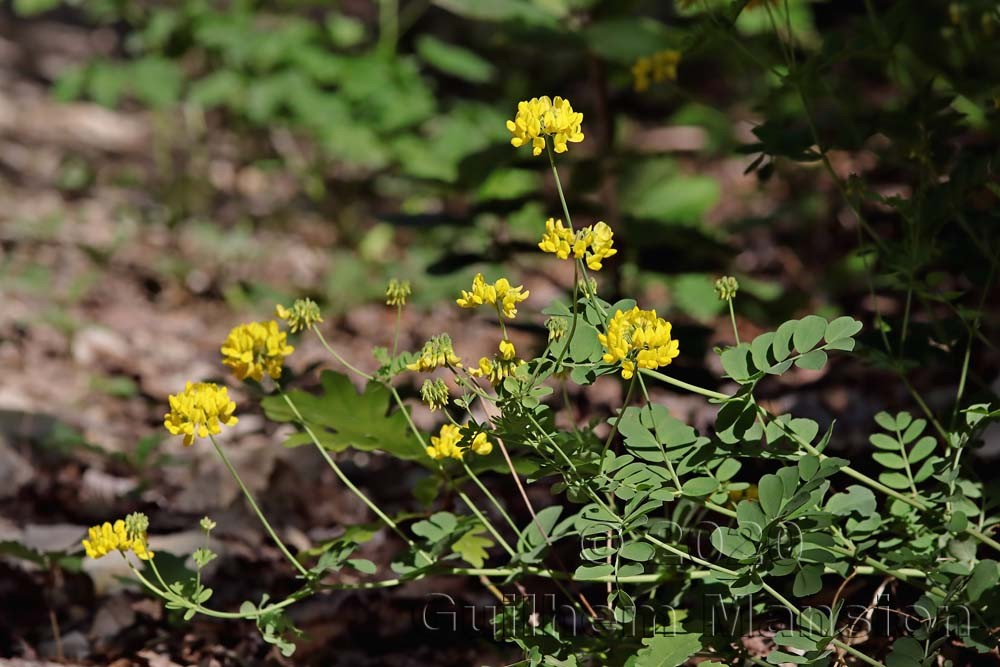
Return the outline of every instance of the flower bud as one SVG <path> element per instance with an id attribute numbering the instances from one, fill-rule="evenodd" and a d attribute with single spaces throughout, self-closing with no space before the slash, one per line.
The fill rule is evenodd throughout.
<path id="1" fill-rule="evenodd" d="M 735 298 L 739 287 L 738 281 L 733 276 L 725 276 L 715 281 L 715 291 L 718 299 L 722 301 L 730 301 Z"/>
<path id="2" fill-rule="evenodd" d="M 412 292 L 409 281 L 400 281 L 394 278 L 389 281 L 385 292 L 386 300 L 386 305 L 393 306 L 404 306 L 408 297 Z"/>
<path id="3" fill-rule="evenodd" d="M 444 408 L 449 403 L 450 397 L 447 385 L 442 379 L 438 378 L 433 380 L 425 379 L 420 391 L 422 401 L 433 411 Z"/>

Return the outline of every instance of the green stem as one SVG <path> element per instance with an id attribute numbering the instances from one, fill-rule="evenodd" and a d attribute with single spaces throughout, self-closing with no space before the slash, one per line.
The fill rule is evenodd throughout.
<path id="1" fill-rule="evenodd" d="M 422 550 L 418 549 L 414 542 L 407 536 L 391 518 L 387 515 L 362 491 L 355 485 L 334 460 L 320 442 L 315 434 L 305 421 L 295 404 L 284 391 L 279 391 L 281 395 L 320 454 L 342 483 L 372 511 L 375 515 L 395 532 L 409 547 L 420 555 L 431 565 L 434 561 Z"/>
<path id="2" fill-rule="evenodd" d="M 402 311 L 403 309 L 402 305 L 397 305 L 397 309 L 395 321 L 392 351 L 391 357 L 395 358 L 397 353 Z"/>
<path id="3" fill-rule="evenodd" d="M 291 553 L 277 534 L 259 507 L 252 494 L 243 481 L 228 457 L 213 435 L 209 435 L 210 439 L 216 451 L 243 493 L 249 504 L 271 538 L 284 555 L 307 580 L 311 577 L 309 572 Z"/>
<path id="4" fill-rule="evenodd" d="M 647 376 L 696 394 L 704 396 L 708 398 L 722 400 L 727 400 L 731 398 L 729 395 L 707 389 L 676 379 L 654 370 L 650 369 L 640 369 L 639 372 Z"/>
<path id="5" fill-rule="evenodd" d="M 459 496 L 480 522 L 491 534 L 508 554 L 512 558 L 516 556 L 516 552 L 502 536 L 489 520 L 485 517 L 472 500 L 460 489 L 456 487 L 455 490 Z"/>
<path id="6" fill-rule="evenodd" d="M 391 394 L 399 409 L 402 413 L 407 422 L 409 427 L 414 434 L 422 448 L 426 448 L 426 442 L 422 434 L 413 421 L 407 408 L 398 392 L 394 386 L 388 384 L 384 385 L 389 389 Z"/>
<path id="7" fill-rule="evenodd" d="M 735 317 L 733 299 L 727 299 L 728 304 L 728 308 L 733 329 L 736 343 L 738 346 L 741 342 L 740 337 Z"/>
<path id="8" fill-rule="evenodd" d="M 567 225 L 572 232 L 574 230 L 571 217 L 559 174 L 556 166 L 553 152 L 548 141 L 546 141 L 546 148 L 552 172 L 553 173 L 557 190 Z"/>
<path id="9" fill-rule="evenodd" d="M 657 443 L 660 450 L 669 473 L 679 494 L 682 492 L 682 484 L 678 475 L 662 444 L 657 439 Z M 638 377 L 644 398 L 647 404 L 651 403 L 649 393 L 641 374 L 641 372 L 634 377 Z M 653 421 L 654 433 L 656 428 L 654 413 L 651 411 L 650 415 Z M 734 511 L 731 515 L 734 519 L 736 515 Z M 720 506 L 712 504 L 716 508 Z"/>
<path id="10" fill-rule="evenodd" d="M 921 409 L 931 424 L 935 429 L 946 445 L 949 443 L 950 439 L 947 432 L 922 397 L 911 384 L 905 374 L 901 369 L 897 369 L 897 373 L 907 389 L 911 396 Z"/>
<path id="11" fill-rule="evenodd" d="M 281 393 L 323 457 L 344 484 L 362 500 L 369 508 L 413 549 L 417 549 L 415 545 L 381 509 L 353 484 L 318 441 L 309 427 L 305 423 L 297 409 L 285 393 Z M 413 421 L 409 411 L 395 387 L 388 383 L 383 383 L 389 390 L 398 408 L 404 416 L 410 429 L 417 439 L 423 449 L 427 447 L 426 442 L 422 434 Z M 515 552 L 461 490 L 456 489 L 463 500 L 512 557 Z M 343 364 L 361 376 L 369 380 L 374 379 L 370 376 L 355 368 L 329 346 L 317 328 L 312 327 L 325 348 Z M 396 339 L 398 339 L 399 327 L 399 320 L 402 308 L 397 308 Z M 420 554 L 430 563 L 434 561 L 421 550 Z M 496 505 L 497 502 L 488 491 L 484 491 Z M 396 342 L 394 338 L 393 357 L 396 353 Z M 506 519 L 513 525 L 509 517 L 501 510 Z M 479 483 L 478 477 L 475 482 Z"/>
<path id="12" fill-rule="evenodd" d="M 510 528 L 514 531 L 515 534 L 519 534 L 519 529 L 506 510 L 498 500 L 489 490 L 463 459 L 462 463 L 466 472 L 481 491 L 490 501 L 505 520 Z"/>
<path id="13" fill-rule="evenodd" d="M 909 280 L 911 284 L 908 286 L 907 291 L 904 309 L 904 314 L 902 323 L 898 353 L 902 358 L 903 350 L 908 334 L 909 324 L 911 313 L 913 292 L 912 285 L 912 276 Z"/>
<path id="14" fill-rule="evenodd" d="M 319 329 L 316 325 L 312 325 L 312 330 L 318 338 L 325 349 L 340 363 L 360 377 L 368 381 L 372 380 L 373 376 L 357 368 L 345 359 L 329 345 Z"/>
<path id="15" fill-rule="evenodd" d="M 619 410 L 618 417 L 612 425 L 610 431 L 602 449 L 601 460 L 602 462 L 614 438 L 618 431 L 618 424 L 624 411 L 628 406 L 634 391 L 637 381 L 638 375 L 634 374 L 630 381 L 621 410 Z"/>
<path id="16" fill-rule="evenodd" d="M 947 592 L 935 586 L 929 586 L 911 580 L 926 578 L 926 571 L 910 568 L 895 569 L 876 559 L 866 556 L 861 559 L 867 567 L 856 566 L 857 574 L 871 574 L 877 572 L 891 576 L 903 582 L 942 597 L 947 596 Z M 831 545 L 829 549 L 833 552 L 852 559 L 857 557 L 856 550 Z"/>
<path id="17" fill-rule="evenodd" d="M 157 577 L 164 586 L 164 590 L 159 588 L 151 582 L 129 561 L 123 553 L 123 557 L 134 575 L 146 588 L 162 599 L 176 603 L 190 609 L 194 609 L 199 613 L 211 617 L 222 619 L 255 619 L 264 615 L 291 605 L 304 597 L 309 593 L 309 589 L 301 589 L 281 602 L 273 604 L 258 610 L 253 614 L 245 614 L 237 612 L 222 612 L 208 608 L 176 595 L 169 590 L 152 561 L 148 561 Z"/>
<path id="18" fill-rule="evenodd" d="M 978 530 L 973 528 L 967 527 L 964 531 L 979 541 L 990 546 L 999 552 L 1000 552 L 1000 543 Z"/>
<path id="19" fill-rule="evenodd" d="M 808 625 L 809 629 L 814 631 L 818 630 L 810 619 L 806 616 L 793 604 L 767 583 L 762 581 L 762 588 L 777 601 L 787 608 L 802 622 Z M 846 643 L 836 639 L 832 639 L 831 643 L 838 648 L 848 653 L 869 665 L 873 667 L 885 667 L 884 664 L 870 657 Z"/>

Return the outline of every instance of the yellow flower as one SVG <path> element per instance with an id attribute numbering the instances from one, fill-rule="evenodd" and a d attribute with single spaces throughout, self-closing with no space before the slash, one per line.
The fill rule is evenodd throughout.
<path id="1" fill-rule="evenodd" d="M 407 365 L 408 370 L 420 372 L 429 372 L 441 367 L 448 366 L 461 367 L 461 361 L 454 351 L 450 337 L 446 334 L 441 334 L 428 340 L 422 348 L 416 361 Z"/>
<path id="2" fill-rule="evenodd" d="M 507 121 L 506 126 L 513 136 L 510 143 L 516 148 L 531 143 L 533 156 L 540 155 L 546 145 L 546 137 L 551 137 L 555 153 L 564 153 L 567 149 L 567 142 L 581 142 L 584 138 L 581 128 L 583 114 L 574 111 L 569 101 L 557 95 L 554 99 L 545 96 L 519 102 L 515 119 Z"/>
<path id="3" fill-rule="evenodd" d="M 586 259 L 587 264 L 590 269 L 596 271 L 601 269 L 603 260 L 615 255 L 618 251 L 613 248 L 613 232 L 610 226 L 602 221 L 597 223 L 593 227 L 592 234 L 590 240 L 590 249 Z"/>
<path id="4" fill-rule="evenodd" d="M 446 424 L 441 427 L 438 436 L 430 437 L 431 445 L 426 448 L 426 453 L 431 459 L 438 460 L 446 458 L 453 458 L 457 460 L 462 460 L 464 453 L 467 449 L 478 455 L 488 455 L 492 450 L 492 445 L 489 441 L 486 432 L 478 432 L 466 449 L 461 446 L 462 436 L 460 428 L 452 424 Z"/>
<path id="5" fill-rule="evenodd" d="M 280 377 L 284 358 L 293 352 L 294 348 L 287 344 L 287 334 L 279 330 L 277 321 L 272 320 L 264 322 L 253 322 L 237 326 L 231 330 L 221 349 L 223 364 L 232 367 L 237 378 L 243 380 L 249 377 L 257 381 L 261 381 L 265 372 L 274 380 Z"/>
<path id="6" fill-rule="evenodd" d="M 591 242 L 592 236 L 592 227 L 584 227 L 584 228 L 576 232 L 573 248 L 574 259 L 583 259 Z"/>
<path id="7" fill-rule="evenodd" d="M 561 219 L 557 220 L 550 218 L 546 221 L 546 231 L 541 241 L 538 246 L 542 251 L 555 254 L 559 259 L 567 259 L 570 252 L 570 244 L 573 240 L 574 236 L 572 230 L 564 227 Z"/>
<path id="8" fill-rule="evenodd" d="M 189 446 L 194 442 L 195 437 L 204 437 L 220 433 L 222 425 L 229 426 L 235 425 L 238 420 L 234 415 L 236 405 L 229 397 L 227 388 L 211 383 L 195 383 L 187 382 L 184 392 L 169 396 L 171 411 L 164 416 L 164 426 L 172 435 L 184 435 L 184 445 Z"/>
<path id="9" fill-rule="evenodd" d="M 661 83 L 668 80 L 673 81 L 677 79 L 677 69 L 681 59 L 681 51 L 669 49 L 657 52 L 647 57 L 641 57 L 636 60 L 631 69 L 633 80 L 633 89 L 637 92 L 643 92 L 649 89 L 652 83 Z"/>
<path id="10" fill-rule="evenodd" d="M 498 346 L 498 352 L 493 358 L 485 357 L 480 358 L 477 367 L 469 370 L 470 375 L 474 377 L 486 377 L 495 385 L 500 383 L 503 379 L 513 374 L 520 365 L 525 364 L 524 360 L 516 358 L 516 351 L 512 342 L 505 338 L 501 340 Z"/>
<path id="11" fill-rule="evenodd" d="M 124 553 L 132 550 L 141 560 L 150 560 L 155 555 L 148 548 L 145 531 L 129 530 L 125 521 L 119 519 L 112 523 L 108 522 L 92 527 L 88 530 L 88 537 L 81 542 L 87 556 L 93 559 L 98 559 L 116 550 Z"/>
<path id="12" fill-rule="evenodd" d="M 523 286 L 511 286 L 509 282 L 506 278 L 502 278 L 494 283 L 494 287 L 496 294 L 496 304 L 503 315 L 509 319 L 515 317 L 517 312 L 516 304 L 525 300 L 529 297 L 529 292 L 523 290 Z"/>
<path id="13" fill-rule="evenodd" d="M 462 290 L 462 296 L 455 301 L 461 308 L 473 308 L 483 305 L 495 305 L 500 313 L 505 317 L 510 318 L 515 317 L 517 312 L 516 305 L 528 298 L 530 292 L 523 290 L 523 286 L 512 286 L 506 278 L 502 278 L 491 284 L 486 283 L 482 274 L 478 273 L 474 278 L 471 291 Z"/>
<path id="14" fill-rule="evenodd" d="M 499 351 L 501 359 L 509 361 L 513 359 L 516 355 L 516 351 L 513 343 L 506 339 L 502 339 L 499 344 Z"/>
<path id="15" fill-rule="evenodd" d="M 668 80 L 673 81 L 677 79 L 677 69 L 681 59 L 681 52 L 676 50 L 664 50 L 656 53 L 652 57 L 652 73 L 653 81 L 659 83 Z"/>
<path id="16" fill-rule="evenodd" d="M 473 439 L 469 447 L 475 454 L 484 456 L 490 454 L 493 447 L 491 442 L 489 440 L 486 433 L 481 431 Z"/>
<path id="17" fill-rule="evenodd" d="M 496 291 L 494 286 L 485 282 L 484 277 L 482 273 L 477 273 L 473 280 L 471 292 L 463 290 L 461 297 L 455 301 L 461 308 L 474 308 L 481 305 L 488 304 L 495 304 L 496 300 Z"/>
<path id="18" fill-rule="evenodd" d="M 461 461 L 463 454 L 462 450 L 459 446 L 461 439 L 461 433 L 459 427 L 452 424 L 446 424 L 441 427 L 438 436 L 431 436 L 431 445 L 426 448 L 426 452 L 429 457 L 436 460 L 446 458 L 453 458 Z"/>
<path id="19" fill-rule="evenodd" d="M 653 369 L 670 364 L 679 353 L 679 342 L 671 338 L 671 324 L 656 315 L 655 310 L 641 310 L 636 306 L 630 311 L 617 310 L 608 324 L 606 333 L 598 335 L 599 340 L 606 351 L 602 359 L 607 363 L 621 362 L 623 379 L 630 379 L 637 368 Z"/>
<path id="20" fill-rule="evenodd" d="M 584 259 L 591 270 L 601 270 L 604 260 L 618 253 L 617 249 L 613 248 L 613 229 L 602 221 L 592 226 L 585 227 L 574 234 L 573 231 L 563 226 L 562 221 L 550 218 L 546 223 L 546 231 L 537 247 L 546 252 L 552 253 L 561 259 L 568 259 L 571 251 L 575 259 Z"/>
<path id="21" fill-rule="evenodd" d="M 633 78 L 633 88 L 635 92 L 644 92 L 650 88 L 650 80 L 652 68 L 652 63 L 650 58 L 645 57 L 641 57 L 636 60 L 631 69 Z"/>
<path id="22" fill-rule="evenodd" d="M 489 379 L 493 385 L 497 385 L 507 377 L 513 374 L 519 366 L 525 363 L 524 360 L 518 359 L 504 360 L 500 354 L 491 358 L 485 357 L 479 358 L 478 367 L 469 369 L 469 374 L 474 377 L 484 377 Z"/>
<path id="23" fill-rule="evenodd" d="M 280 304 L 277 304 L 275 309 L 277 317 L 288 322 L 290 332 L 295 333 L 309 328 L 314 324 L 324 322 L 319 307 L 313 300 L 306 298 L 296 300 L 291 308 L 287 308 Z"/>

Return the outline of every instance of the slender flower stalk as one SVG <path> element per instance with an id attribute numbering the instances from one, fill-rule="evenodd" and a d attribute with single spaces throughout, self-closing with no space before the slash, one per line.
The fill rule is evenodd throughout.
<path id="1" fill-rule="evenodd" d="M 239 487 L 250 506 L 273 541 L 288 561 L 308 580 L 312 577 L 311 573 L 293 556 L 265 516 L 248 488 L 224 451 L 213 435 L 209 435 L 210 439 L 218 455 Z"/>

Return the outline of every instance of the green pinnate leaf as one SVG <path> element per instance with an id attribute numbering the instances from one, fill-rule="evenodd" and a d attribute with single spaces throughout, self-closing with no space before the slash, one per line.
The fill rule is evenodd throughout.
<path id="1" fill-rule="evenodd" d="M 761 506 L 767 516 L 771 518 L 777 517 L 783 504 L 784 484 L 779 476 L 772 474 L 767 474 L 760 479 L 758 485 L 758 493 Z"/>
<path id="2" fill-rule="evenodd" d="M 596 580 L 608 577 L 614 574 L 614 567 L 610 564 L 602 563 L 595 565 L 582 565 L 578 567 L 574 573 L 574 579 L 581 581 Z"/>
<path id="3" fill-rule="evenodd" d="M 735 560 L 744 561 L 755 557 L 757 550 L 755 541 L 760 535 L 759 531 L 737 529 L 721 526 L 712 531 L 710 538 L 711 545 L 720 553 Z"/>
<path id="4" fill-rule="evenodd" d="M 754 339 L 751 344 L 751 354 L 754 366 L 759 369 L 766 370 L 772 365 L 768 358 L 772 342 L 775 334 L 771 332 L 767 332 Z"/>
<path id="5" fill-rule="evenodd" d="M 906 463 L 902 456 L 889 452 L 877 452 L 872 455 L 873 459 L 885 467 L 896 470 L 901 470 L 906 468 Z"/>
<path id="6" fill-rule="evenodd" d="M 932 436 L 924 436 L 915 443 L 908 454 L 908 460 L 912 463 L 918 463 L 932 453 L 936 446 L 937 442 Z"/>
<path id="7" fill-rule="evenodd" d="M 655 550 L 653 546 L 645 542 L 633 541 L 624 545 L 620 552 L 620 557 L 639 562 L 644 562 L 652 559 L 655 554 Z"/>
<path id="8" fill-rule="evenodd" d="M 749 380 L 753 374 L 754 370 L 750 361 L 750 346 L 746 342 L 737 346 L 725 349 L 721 354 L 721 361 L 723 368 L 728 376 L 736 382 L 743 383 Z"/>
<path id="9" fill-rule="evenodd" d="M 869 440 L 872 445 L 880 449 L 898 451 L 900 448 L 898 441 L 894 438 L 882 433 L 875 433 L 870 436 Z"/>
<path id="10" fill-rule="evenodd" d="M 832 321 L 827 325 L 824 336 L 827 343 L 831 343 L 844 339 L 853 338 L 862 328 L 862 323 L 849 316 L 843 316 Z"/>
<path id="11" fill-rule="evenodd" d="M 844 492 L 836 494 L 830 497 L 825 506 L 826 511 L 839 516 L 847 516 L 853 513 L 863 517 L 871 516 L 876 510 L 877 502 L 873 492 L 866 487 L 858 485 L 851 485 Z"/>
<path id="12" fill-rule="evenodd" d="M 828 356 L 824 350 L 814 350 L 801 356 L 795 361 L 795 365 L 800 368 L 808 370 L 819 370 L 823 368 L 827 362 Z"/>
<path id="13" fill-rule="evenodd" d="M 799 570 L 795 577 L 793 584 L 793 594 L 797 597 L 804 597 L 812 595 L 818 592 L 822 589 L 822 579 L 823 565 L 810 564 L 805 566 Z"/>
<path id="14" fill-rule="evenodd" d="M 692 497 L 703 497 L 708 495 L 715 491 L 719 485 L 718 481 L 711 477 L 695 477 L 684 482 L 681 490 L 684 495 Z"/>
<path id="15" fill-rule="evenodd" d="M 690 633 L 684 634 L 656 634 L 642 640 L 644 648 L 637 653 L 634 667 L 677 667 L 685 662 L 702 648 L 699 635 Z"/>
<path id="16" fill-rule="evenodd" d="M 966 585 L 966 593 L 967 599 L 971 602 L 975 602 L 979 600 L 983 594 L 988 591 L 996 589 L 998 582 L 1000 582 L 1000 565 L 995 561 L 991 559 L 984 559 L 976 564 Z"/>
<path id="17" fill-rule="evenodd" d="M 900 429 L 904 429 L 901 438 L 903 443 L 908 444 L 913 441 L 922 434 L 926 427 L 927 422 L 923 418 L 914 420 L 906 427 L 899 425 L 899 420 L 897 420 L 897 427 Z"/>
<path id="18" fill-rule="evenodd" d="M 796 319 L 785 322 L 779 326 L 774 335 L 772 342 L 772 352 L 776 360 L 780 362 L 788 358 L 792 349 L 792 339 L 797 323 Z"/>
<path id="19" fill-rule="evenodd" d="M 892 472 L 890 473 L 884 473 L 880 474 L 879 479 L 885 485 L 897 490 L 909 489 L 910 485 L 909 480 L 904 474 Z"/>
<path id="20" fill-rule="evenodd" d="M 801 354 L 811 351 L 822 339 L 827 327 L 827 323 L 824 318 L 814 315 L 810 315 L 798 321 L 793 334 L 793 341 L 796 350 Z"/>
<path id="21" fill-rule="evenodd" d="M 883 411 L 876 414 L 874 418 L 877 424 L 886 431 L 894 431 L 896 428 L 896 419 L 892 417 L 889 413 Z"/>

